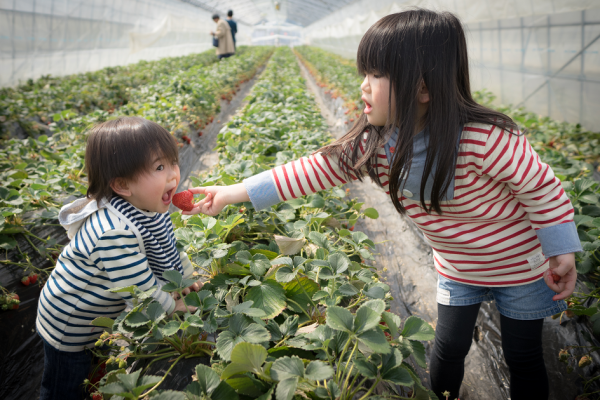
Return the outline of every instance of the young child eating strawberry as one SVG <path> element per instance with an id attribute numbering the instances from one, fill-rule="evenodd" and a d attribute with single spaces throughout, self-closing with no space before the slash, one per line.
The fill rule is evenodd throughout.
<path id="1" fill-rule="evenodd" d="M 59 221 L 67 230 L 71 242 L 64 248 L 57 261 L 56 266 L 43 289 L 39 301 L 36 327 L 44 342 L 45 361 L 40 396 L 41 400 L 58 400 L 81 399 L 83 395 L 82 383 L 88 376 L 93 356 L 87 349 L 93 347 L 103 329 L 90 325 L 91 320 L 101 316 L 115 318 L 125 309 L 127 301 L 131 299 L 128 293 L 110 293 L 108 289 L 133 285 L 143 290 L 162 285 L 162 272 L 169 270 L 179 271 L 187 279 L 193 274 L 193 268 L 186 254 L 178 252 L 168 209 L 179 182 L 178 149 L 175 139 L 159 124 L 137 117 L 122 117 L 93 127 L 88 139 L 85 160 L 89 186 L 87 196 L 63 207 L 59 215 Z M 182 299 L 175 300 L 166 292 L 157 289 L 152 295 L 167 314 L 187 309 Z M 199 285 L 195 284 L 189 289 L 198 291 Z"/>

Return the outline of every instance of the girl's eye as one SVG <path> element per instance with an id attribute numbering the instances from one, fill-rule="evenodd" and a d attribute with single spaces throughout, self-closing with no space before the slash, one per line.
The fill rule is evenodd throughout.
<path id="1" fill-rule="evenodd" d="M 377 79 L 379 79 L 383 76 L 376 74 L 374 74 L 373 77 Z"/>
<path id="2" fill-rule="evenodd" d="M 158 166 L 156 170 L 159 171 L 165 170 L 164 169 L 164 164 L 163 166 L 162 164 Z"/>

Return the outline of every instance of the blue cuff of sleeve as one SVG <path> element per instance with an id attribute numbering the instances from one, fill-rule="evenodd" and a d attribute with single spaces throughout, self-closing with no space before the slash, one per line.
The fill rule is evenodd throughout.
<path id="1" fill-rule="evenodd" d="M 558 255 L 584 251 L 583 250 L 577 232 L 576 226 L 574 222 L 569 222 L 537 230 L 536 233 L 541 244 L 543 252 L 546 258 Z"/>
<path id="2" fill-rule="evenodd" d="M 272 171 L 268 170 L 248 178 L 243 181 L 251 202 L 256 210 L 262 210 L 281 202 L 274 183 L 271 177 Z"/>

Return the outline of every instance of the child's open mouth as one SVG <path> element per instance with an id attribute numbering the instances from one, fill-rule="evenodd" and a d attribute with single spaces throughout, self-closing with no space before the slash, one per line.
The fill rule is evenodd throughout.
<path id="1" fill-rule="evenodd" d="M 365 103 L 364 113 L 366 114 L 369 114 L 372 110 L 372 106 L 366 101 L 363 98 L 363 102 Z"/>
<path id="2" fill-rule="evenodd" d="M 174 188 L 163 194 L 162 199 L 162 200 L 165 205 L 169 205 L 170 204 L 174 193 L 176 189 L 177 188 Z"/>

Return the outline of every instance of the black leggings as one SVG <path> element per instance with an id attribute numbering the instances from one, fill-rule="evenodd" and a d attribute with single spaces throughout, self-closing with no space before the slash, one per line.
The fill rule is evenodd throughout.
<path id="1" fill-rule="evenodd" d="M 547 400 L 549 395 L 548 380 L 543 357 L 542 340 L 543 319 L 533 320 L 516 320 L 501 315 L 501 332 L 503 352 L 510 372 L 510 392 L 512 400 Z M 453 400 L 459 397 L 459 391 L 464 375 L 464 360 L 470 348 L 475 324 L 480 304 L 465 306 L 447 306 L 438 304 L 438 320 L 436 330 L 435 343 L 430 363 L 430 373 L 433 390 L 440 400 L 445 400 L 441 393 L 448 390 L 451 395 L 447 398 Z"/>

